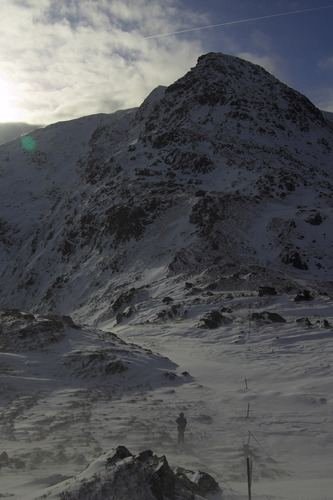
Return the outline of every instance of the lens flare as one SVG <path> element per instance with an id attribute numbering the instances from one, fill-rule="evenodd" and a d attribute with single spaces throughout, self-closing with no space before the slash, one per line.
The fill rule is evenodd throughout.
<path id="1" fill-rule="evenodd" d="M 24 149 L 28 151 L 32 151 L 35 149 L 36 145 L 36 141 L 30 136 L 25 136 L 21 138 L 21 144 L 23 148 Z"/>

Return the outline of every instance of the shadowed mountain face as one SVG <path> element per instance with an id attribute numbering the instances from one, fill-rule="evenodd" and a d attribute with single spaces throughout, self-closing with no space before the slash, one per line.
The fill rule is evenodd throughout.
<path id="1" fill-rule="evenodd" d="M 0 265 L 2 306 L 72 315 L 77 319 L 93 322 L 135 314 L 138 305 L 158 297 L 161 280 L 165 283 L 164 290 L 174 286 L 184 287 L 189 280 L 224 289 L 273 285 L 291 291 L 301 279 L 321 291 L 329 291 L 332 271 L 332 154 L 333 126 L 308 99 L 280 82 L 260 67 L 231 56 L 210 53 L 199 58 L 197 66 L 169 87 L 155 89 L 139 108 L 106 115 L 97 115 L 57 124 L 32 132 L 33 148 L 23 149 L 20 139 L 0 146 L 1 203 L 0 222 Z"/>

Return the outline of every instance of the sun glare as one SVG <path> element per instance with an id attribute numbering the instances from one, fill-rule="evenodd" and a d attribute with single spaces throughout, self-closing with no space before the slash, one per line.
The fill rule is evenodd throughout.
<path id="1" fill-rule="evenodd" d="M 8 83 L 1 79 L 0 80 L 0 122 L 3 123 L 7 122 L 20 121 L 21 117 L 20 110 L 13 104 L 15 99 L 14 86 Z"/>

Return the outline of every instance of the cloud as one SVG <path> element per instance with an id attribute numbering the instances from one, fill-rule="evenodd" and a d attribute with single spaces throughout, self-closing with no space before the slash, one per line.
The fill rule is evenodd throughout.
<path id="1" fill-rule="evenodd" d="M 313 103 L 315 103 L 316 106 L 323 111 L 328 111 L 332 113 L 333 113 L 333 87 L 325 87 L 327 88 L 316 89 L 318 90 L 308 92 L 308 96 Z"/>
<path id="2" fill-rule="evenodd" d="M 268 34 L 263 32 L 263 31 L 256 29 L 254 29 L 251 34 L 251 41 L 253 46 L 262 51 L 271 51 L 272 49 L 273 43 L 271 38 Z"/>
<path id="3" fill-rule="evenodd" d="M 277 78 L 284 82 L 288 82 L 288 76 L 286 67 L 285 63 L 281 57 L 273 53 L 260 54 L 253 52 L 238 52 L 238 57 L 242 58 L 255 64 L 259 65 L 265 69 Z"/>
<path id="4" fill-rule="evenodd" d="M 328 70 L 332 70 L 333 68 L 333 56 L 329 57 L 325 58 L 327 59 L 323 59 L 319 61 L 318 65 L 320 69 Z"/>
<path id="5" fill-rule="evenodd" d="M 0 54 L 0 74 L 15 87 L 16 107 L 20 108 L 22 119 L 34 123 L 49 123 L 100 112 L 112 112 L 121 108 L 129 108 L 139 105 L 151 90 L 159 84 L 170 84 L 196 63 L 196 58 L 204 52 L 199 36 L 195 40 L 172 37 L 161 40 L 144 40 L 152 31 L 167 31 L 198 22 L 198 15 L 183 6 L 179 0 L 130 0 L 124 1 L 112 0 L 3 0 L 5 7 L 2 11 L 2 32 Z"/>
<path id="6" fill-rule="evenodd" d="M 270 73 L 284 81 L 286 77 L 286 71 L 285 64 L 281 57 L 276 54 L 273 48 L 274 44 L 270 35 L 263 31 L 255 28 L 250 30 L 249 37 L 242 39 L 234 39 L 233 41 L 229 40 L 229 45 L 231 45 L 234 53 L 239 57 L 258 65 L 266 69 Z M 247 50 L 242 50 L 245 44 L 248 46 Z"/>

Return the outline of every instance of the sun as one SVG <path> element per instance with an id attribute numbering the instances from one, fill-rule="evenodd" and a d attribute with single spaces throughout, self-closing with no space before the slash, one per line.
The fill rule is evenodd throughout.
<path id="1" fill-rule="evenodd" d="M 15 99 L 15 87 L 11 84 L 0 78 L 0 123 L 20 121 L 22 117 L 21 118 L 21 113 L 19 109 L 15 107 L 14 103 Z"/>

